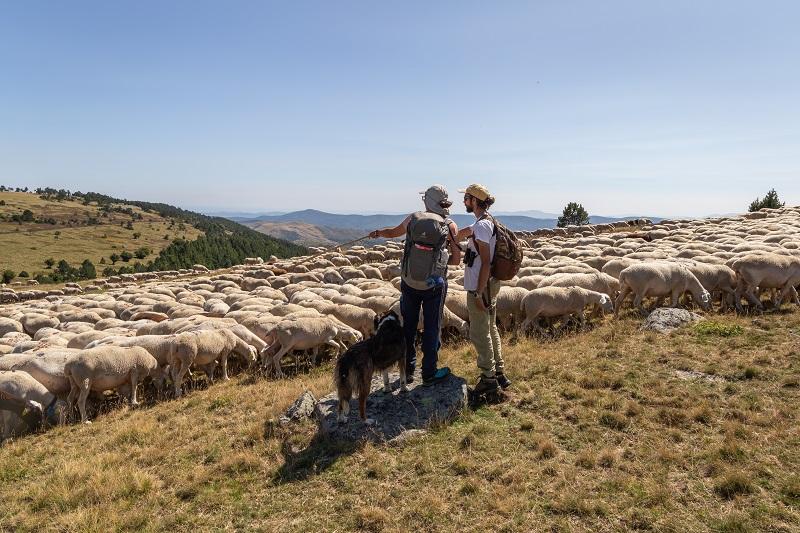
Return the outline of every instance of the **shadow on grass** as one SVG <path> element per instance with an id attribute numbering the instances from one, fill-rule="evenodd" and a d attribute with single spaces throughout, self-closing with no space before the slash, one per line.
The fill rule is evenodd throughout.
<path id="1" fill-rule="evenodd" d="M 342 457 L 352 454 L 364 445 L 364 441 L 357 441 L 353 442 L 332 440 L 317 432 L 309 443 L 304 446 L 296 442 L 292 435 L 284 437 L 281 446 L 281 452 L 284 458 L 284 465 L 276 471 L 271 481 L 274 486 L 292 482 L 305 480 L 312 476 L 320 474 L 332 466 Z M 267 421 L 265 431 L 269 436 L 273 431 L 271 421 Z"/>

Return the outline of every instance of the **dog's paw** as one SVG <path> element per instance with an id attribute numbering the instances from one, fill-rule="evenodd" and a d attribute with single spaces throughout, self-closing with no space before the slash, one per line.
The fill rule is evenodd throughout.
<path id="1" fill-rule="evenodd" d="M 376 425 L 376 421 L 373 419 L 368 418 L 364 420 L 364 424 L 368 426 L 372 426 Z"/>

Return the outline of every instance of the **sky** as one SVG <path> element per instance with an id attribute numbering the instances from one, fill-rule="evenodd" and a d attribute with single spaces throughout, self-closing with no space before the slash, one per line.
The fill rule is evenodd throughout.
<path id="1" fill-rule="evenodd" d="M 312 208 L 337 213 L 406 212 L 421 207 L 418 192 L 435 183 L 444 184 L 459 206 L 457 189 L 475 181 L 485 184 L 496 198 L 495 211 L 541 210 L 558 213 L 570 201 L 580 202 L 591 214 L 702 215 L 745 211 L 749 202 L 774 187 L 790 206 L 800 202 L 800 2 L 638 1 L 359 2 L 177 1 L 75 1 L 4 2 L 0 11 L 0 184 L 90 190 L 130 199 L 164 202 L 200 210 L 266 212 Z"/>

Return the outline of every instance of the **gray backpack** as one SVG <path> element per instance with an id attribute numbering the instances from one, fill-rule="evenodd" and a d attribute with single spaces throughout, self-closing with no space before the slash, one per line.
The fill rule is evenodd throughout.
<path id="1" fill-rule="evenodd" d="M 449 254 L 447 243 L 449 228 L 444 218 L 437 214 L 429 212 L 417 212 L 412 214 L 407 227 L 404 252 L 402 262 L 402 278 L 424 283 L 431 277 L 446 277 Z"/>

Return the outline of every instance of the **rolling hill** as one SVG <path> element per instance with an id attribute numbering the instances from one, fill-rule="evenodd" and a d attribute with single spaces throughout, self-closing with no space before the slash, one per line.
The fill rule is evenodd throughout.
<path id="1" fill-rule="evenodd" d="M 243 218 L 235 217 L 231 219 L 258 231 L 293 242 L 306 245 L 328 245 L 350 241 L 366 234 L 374 229 L 398 225 L 406 215 L 384 215 L 335 214 L 309 209 L 278 215 L 265 215 L 254 218 Z M 556 226 L 557 218 L 538 218 L 522 215 L 507 214 L 499 216 L 506 226 L 515 231 L 530 231 L 543 228 L 551 228 Z M 452 214 L 453 219 L 460 228 L 472 224 L 475 219 L 471 214 Z M 592 224 L 606 223 L 624 219 L 632 219 L 641 217 L 629 217 L 621 218 L 598 216 L 589 216 Z M 656 222 L 662 219 L 655 217 L 646 217 Z"/>
<path id="2" fill-rule="evenodd" d="M 224 218 L 210 217 L 165 204 L 122 200 L 100 194 L 39 189 L 35 192 L 0 191 L 0 272 L 9 270 L 16 274 L 25 271 L 33 278 L 38 274 L 52 277 L 58 268 L 44 263 L 50 258 L 56 263 L 63 259 L 74 269 L 87 259 L 96 267 L 98 274 L 109 267 L 133 271 L 184 268 L 200 262 L 213 269 L 240 263 L 244 257 L 256 255 L 288 256 L 303 252 L 302 247 L 270 237 Z"/>

